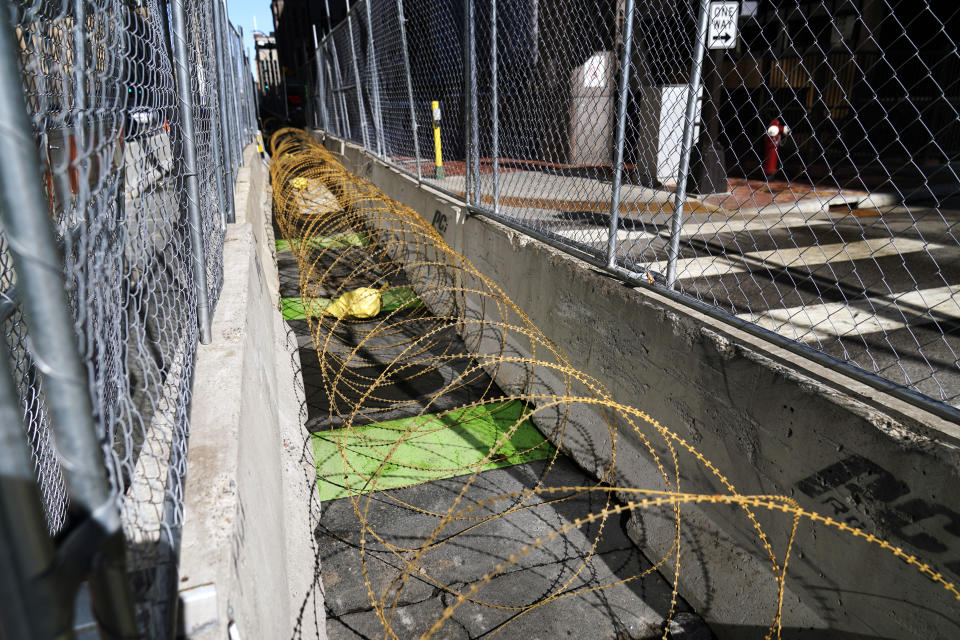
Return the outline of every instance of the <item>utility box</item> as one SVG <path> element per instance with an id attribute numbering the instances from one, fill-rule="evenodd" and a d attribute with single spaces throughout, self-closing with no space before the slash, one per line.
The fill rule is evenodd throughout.
<path id="1" fill-rule="evenodd" d="M 635 153 L 637 177 L 641 183 L 652 185 L 675 185 L 678 177 L 689 85 L 683 84 L 672 85 L 642 86 L 636 95 L 637 104 Z M 702 91 L 695 110 L 694 144 L 698 139 L 700 128 Z"/>
<path id="2" fill-rule="evenodd" d="M 568 164 L 579 166 L 602 166 L 610 163 L 613 142 L 615 93 L 614 86 L 616 64 L 613 52 L 601 51 L 593 54 L 581 65 L 575 68 L 571 75 L 571 97 L 568 128 Z"/>

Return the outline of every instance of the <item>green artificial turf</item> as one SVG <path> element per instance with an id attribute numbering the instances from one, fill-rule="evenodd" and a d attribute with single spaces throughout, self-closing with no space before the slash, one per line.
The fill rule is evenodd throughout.
<path id="1" fill-rule="evenodd" d="M 312 435 L 320 500 L 331 500 L 378 490 L 406 487 L 437 480 L 549 458 L 554 454 L 554 448 L 525 416 L 528 412 L 526 404 L 518 400 L 509 400 L 427 415 L 317 433 Z M 497 446 L 498 442 L 519 422 L 513 435 Z"/>
<path id="2" fill-rule="evenodd" d="M 368 243 L 366 236 L 358 233 L 345 233 L 332 236 L 318 236 L 308 239 L 307 247 L 316 249 L 357 247 L 366 246 Z M 299 248 L 302 239 L 277 239 L 275 242 L 277 251 L 287 251 Z"/>

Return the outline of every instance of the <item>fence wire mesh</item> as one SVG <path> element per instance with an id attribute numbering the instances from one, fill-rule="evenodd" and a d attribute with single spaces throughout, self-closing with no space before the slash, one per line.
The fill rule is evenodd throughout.
<path id="1" fill-rule="evenodd" d="M 172 631 L 179 531 L 181 524 L 191 381 L 198 339 L 197 286 L 193 261 L 203 262 L 210 303 L 216 302 L 223 280 L 222 247 L 240 153 L 256 131 L 250 74 L 238 34 L 225 19 L 226 7 L 207 2 L 184 2 L 189 56 L 203 247 L 191 245 L 185 147 L 174 68 L 170 18 L 166 1 L 82 0 L 68 3 L 33 0 L 10 4 L 3 19 L 12 18 L 19 45 L 19 63 L 51 217 L 63 256 L 63 270 L 80 353 L 85 364 L 106 471 L 122 517 L 130 573 L 141 631 L 149 637 L 169 637 Z M 29 329 L 20 316 L 19 301 L 37 292 L 19 290 L 5 234 L 0 229 L 0 311 L 25 424 L 51 534 L 58 534 L 68 525 L 69 501 L 60 460 L 54 447 L 43 382 L 43 365 L 34 359 Z M 227 118 L 217 100 L 225 100 Z"/>
<path id="2" fill-rule="evenodd" d="M 358 144 L 492 215 L 617 271 L 710 305 L 717 311 L 923 395 L 936 404 L 960 407 L 960 268 L 956 229 L 960 216 L 960 184 L 955 160 L 960 153 L 960 6 L 944 0 L 786 0 L 775 2 L 712 2 L 708 0 L 550 0 L 467 0 L 442 4 L 420 0 L 361 0 L 321 42 L 309 76 L 319 67 L 324 76 L 313 84 L 321 128 Z M 439 102 L 440 151 L 435 147 L 433 101 Z M 442 155 L 442 172 L 433 163 L 435 152 Z"/>

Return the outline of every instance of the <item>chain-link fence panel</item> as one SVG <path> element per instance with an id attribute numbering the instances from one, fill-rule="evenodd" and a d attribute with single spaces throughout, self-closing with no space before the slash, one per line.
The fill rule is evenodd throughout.
<path id="1" fill-rule="evenodd" d="M 5 338 L 9 346 L 11 361 L 9 365 L 12 372 L 24 424 L 27 429 L 27 437 L 50 534 L 55 536 L 62 528 L 67 514 L 67 497 L 65 484 L 53 445 L 49 413 L 46 406 L 42 381 L 39 377 L 37 366 L 29 350 L 29 337 L 19 305 L 21 296 L 4 232 L 0 231 L 0 320 Z"/>
<path id="2" fill-rule="evenodd" d="M 958 182 L 951 160 L 958 153 L 956 79 L 946 70 L 958 63 L 955 44 L 960 34 L 956 7 L 944 3 L 838 2 L 791 2 L 751 5 L 696 3 L 675 30 L 662 18 L 645 19 L 639 12 L 631 66 L 631 100 L 643 104 L 651 90 L 661 99 L 678 80 L 686 93 L 699 74 L 699 99 L 680 121 L 693 132 L 688 147 L 681 142 L 671 158 L 663 114 L 627 128 L 626 156 L 641 184 L 686 195 L 682 212 L 668 205 L 655 212 L 644 202 L 634 206 L 624 198 L 624 224 L 633 226 L 616 251 L 620 263 L 749 322 L 943 402 L 956 405 L 960 396 L 957 353 L 958 285 L 955 270 L 957 208 L 949 199 Z M 654 46 L 665 32 L 692 34 L 689 47 Z M 681 156 L 690 157 L 689 171 L 679 174 Z M 657 130 L 655 166 L 650 134 Z M 657 70 L 678 68 L 671 78 Z M 698 37 L 704 48 L 695 56 Z M 638 114 L 657 113 L 644 106 Z"/>
<path id="3" fill-rule="evenodd" d="M 173 562 L 168 510 L 169 488 L 170 467 L 174 448 L 185 445 L 190 370 L 197 331 L 194 286 L 189 268 L 190 250 L 179 209 L 176 190 L 176 158 L 170 134 L 177 124 L 171 67 L 164 48 L 162 19 L 155 4 L 144 11 L 132 11 L 117 1 L 68 5 L 54 13 L 45 2 L 23 8 L 18 20 L 26 92 L 43 163 L 49 204 L 65 259 L 65 272 L 82 353 L 87 365 L 98 426 L 130 545 L 128 556 L 146 628 L 164 624 L 151 618 L 157 595 L 155 579 L 161 567 Z"/>
<path id="4" fill-rule="evenodd" d="M 375 80 L 377 76 L 373 56 L 375 49 L 369 36 L 370 32 L 368 28 L 369 22 L 367 16 L 368 3 L 357 4 L 358 10 L 348 17 L 348 26 L 350 26 L 350 43 L 357 82 L 362 129 L 360 138 L 367 147 L 382 155 L 382 128 L 377 107 L 378 97 Z"/>
<path id="5" fill-rule="evenodd" d="M 464 44 L 464 3 L 437 4 L 424 0 L 410 0 L 403 3 L 410 64 L 410 71 L 415 115 L 418 131 L 429 132 L 419 137 L 420 157 L 433 158 L 439 145 L 443 159 L 443 176 L 464 180 L 466 149 L 464 134 L 466 123 Z M 438 175 L 432 163 L 426 163 L 423 173 L 425 179 L 434 180 Z M 439 139 L 429 133 L 439 130 Z M 432 108 L 433 103 L 438 104 L 436 113 Z"/>
<path id="6" fill-rule="evenodd" d="M 166 637 L 172 632 L 179 533 L 181 525 L 191 382 L 198 337 L 198 281 L 194 263 L 201 261 L 210 303 L 215 305 L 223 280 L 222 247 L 236 166 L 255 126 L 248 114 L 249 85 L 232 106 L 245 116 L 230 127 L 217 102 L 229 82 L 249 84 L 243 61 L 229 60 L 216 46 L 233 27 L 217 21 L 213 4 L 185 2 L 185 29 L 191 81 L 193 140 L 185 138 L 174 65 L 174 43 L 166 1 L 85 0 L 71 3 L 22 2 L 11 5 L 24 91 L 42 173 L 39 177 L 63 257 L 63 270 L 80 356 L 85 363 L 96 428 L 104 453 L 104 469 L 122 518 L 128 567 L 141 629 L 148 637 Z M 71 508 L 57 451 L 53 446 L 43 380 L 48 371 L 36 357 L 30 331 L 20 314 L 20 300 L 37 292 L 20 290 L 5 235 L 0 229 L 0 313 L 25 424 L 51 534 L 60 534 L 70 523 Z M 198 180 L 201 247 L 192 242 L 187 181 Z M 196 176 L 184 169 L 186 145 L 196 145 Z"/>
<path id="7" fill-rule="evenodd" d="M 230 80 L 232 86 L 237 89 L 236 95 L 231 94 L 232 109 L 236 114 L 236 135 L 234 147 L 235 155 L 235 168 L 242 160 L 242 151 L 245 143 L 255 139 L 259 129 L 257 121 L 257 104 L 253 73 L 251 65 L 250 51 L 244 48 L 242 34 L 237 32 L 228 22 L 229 27 L 231 44 L 229 54 L 229 59 L 234 61 L 234 66 Z"/>
<path id="8" fill-rule="evenodd" d="M 370 148 L 368 136 L 368 122 L 359 69 L 364 65 L 358 56 L 363 52 L 357 50 L 357 42 L 360 37 L 354 11 L 350 17 L 333 31 L 332 36 L 336 68 L 335 72 L 336 82 L 332 90 L 340 95 L 340 102 L 342 110 L 341 119 L 344 138 Z"/>
<path id="9" fill-rule="evenodd" d="M 223 177 L 219 170 L 222 165 L 222 148 L 219 141 L 227 119 L 219 110 L 217 99 L 223 89 L 219 85 L 216 70 L 217 59 L 215 50 L 212 3 L 190 3 L 186 11 L 191 67 L 195 72 L 192 77 L 194 133 L 197 151 L 198 182 L 200 186 L 200 211 L 208 213 L 202 217 L 202 232 L 210 304 L 215 305 L 222 283 L 222 255 L 226 218 L 226 202 Z"/>
<path id="10" fill-rule="evenodd" d="M 340 137 L 344 137 L 343 132 L 341 94 L 334 90 L 340 86 L 338 77 L 339 65 L 333 39 L 324 39 L 319 48 L 320 56 L 319 55 L 320 74 L 322 78 L 322 94 L 320 95 L 322 120 L 321 125 L 325 130 L 333 132 Z"/>
<path id="11" fill-rule="evenodd" d="M 233 134 L 229 136 L 232 159 L 232 169 L 234 173 L 242 160 L 242 151 L 244 142 L 253 139 L 257 129 L 255 116 L 252 111 L 255 107 L 252 92 L 252 77 L 249 67 L 249 61 L 244 52 L 241 35 L 230 24 L 226 23 L 228 46 L 229 73 L 225 76 L 229 92 L 227 96 L 228 107 L 227 112 L 227 121 L 231 126 Z M 226 22 L 221 14 L 221 23 Z"/>
<path id="12" fill-rule="evenodd" d="M 617 45 L 623 38 L 617 2 L 555 2 L 540 4 L 521 2 L 496 2 L 496 42 L 492 37 L 493 2 L 477 2 L 475 27 L 477 116 L 480 123 L 476 161 L 471 162 L 477 192 L 473 201 L 536 231 L 547 232 L 591 250 L 605 242 L 606 232 L 603 217 L 609 213 L 611 194 L 611 150 L 614 145 L 616 110 L 615 90 Z M 496 76 L 497 127 L 492 122 L 494 72 Z M 497 131 L 497 150 L 493 150 L 493 131 Z M 497 157 L 497 172 L 492 171 L 492 158 Z M 493 68 L 494 46 L 497 64 Z"/>
<path id="13" fill-rule="evenodd" d="M 412 172 L 417 173 L 418 152 L 415 148 L 415 133 L 413 129 L 413 112 L 410 107 L 410 97 L 412 92 L 407 71 L 409 67 L 408 50 L 404 45 L 405 29 L 401 19 L 401 4 L 396 0 L 371 0 L 369 6 L 372 40 L 372 68 L 376 76 L 371 79 L 371 87 L 377 121 L 382 123 L 382 156 Z"/>
<path id="14" fill-rule="evenodd" d="M 334 36 L 328 39 L 328 47 L 330 55 L 326 63 L 330 85 L 329 94 L 338 134 L 342 139 L 352 139 L 351 128 L 351 113 L 357 114 L 355 98 L 350 100 L 351 107 L 348 108 L 348 94 L 345 88 L 346 83 L 343 70 L 349 67 L 349 52 L 344 50 L 345 60 L 341 61 L 342 42 L 346 40 Z"/>
<path id="15" fill-rule="evenodd" d="M 893 381 L 913 399 L 949 413 L 960 403 L 960 294 L 956 226 L 960 220 L 960 181 L 955 166 L 960 150 L 960 94 L 955 71 L 960 68 L 960 10 L 953 3 L 930 0 L 909 4 L 887 0 L 746 2 L 700 0 L 604 1 L 467 0 L 440 5 L 422 0 L 369 0 L 373 42 L 357 49 L 368 7 L 360 1 L 320 44 L 328 131 L 360 144 L 489 214 L 615 272 L 705 305 L 721 316 L 746 323 L 748 329 L 806 354 L 821 354 L 867 382 Z M 366 54 L 376 57 L 377 82 L 364 75 Z M 352 77 L 366 88 L 357 96 Z M 379 106 L 363 105 L 379 95 Z"/>

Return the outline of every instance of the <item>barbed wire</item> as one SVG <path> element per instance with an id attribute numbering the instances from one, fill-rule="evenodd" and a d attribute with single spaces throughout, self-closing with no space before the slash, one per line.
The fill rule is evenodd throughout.
<path id="1" fill-rule="evenodd" d="M 331 434 L 344 470 L 342 481 L 356 521 L 362 576 L 371 606 L 387 638 L 400 637 L 392 625 L 403 591 L 414 576 L 454 597 L 421 637 L 434 637 L 465 602 L 522 615 L 551 602 L 643 578 L 655 571 L 671 576 L 671 596 L 663 638 L 677 607 L 685 522 L 681 506 L 708 504 L 734 506 L 767 564 L 776 594 L 766 638 L 780 638 L 787 571 L 801 522 L 840 532 L 876 547 L 922 574 L 960 601 L 958 587 L 931 564 L 872 533 L 801 507 L 795 499 L 784 495 L 741 495 L 724 473 L 688 441 L 641 410 L 615 401 L 602 382 L 578 370 L 493 281 L 445 243 L 439 233 L 414 211 L 388 197 L 372 183 L 347 171 L 330 151 L 299 129 L 280 129 L 270 139 L 275 221 L 299 265 L 299 288 L 304 299 L 325 300 L 305 315 L 330 408 Z M 437 549 L 500 518 L 526 511 L 555 508 L 559 503 L 590 494 L 602 495 L 603 506 L 539 536 L 532 534 L 501 553 L 505 557 L 462 588 L 433 577 L 430 560 Z M 647 569 L 614 582 L 575 584 L 596 552 L 610 516 L 651 509 L 664 509 L 672 520 L 672 544 Z M 459 428 L 461 411 L 489 407 L 506 400 L 522 402 L 523 413 L 469 464 L 427 467 L 398 456 L 400 448 L 438 430 Z M 600 523 L 587 549 L 547 593 L 528 603 L 497 602 L 483 588 L 534 550 L 589 523 Z M 486 463 L 496 458 L 524 422 L 530 420 L 556 445 L 534 487 L 466 501 Z M 571 410 L 585 407 L 604 425 L 608 441 L 594 446 L 610 453 L 596 473 L 597 483 L 580 486 L 549 486 L 546 481 L 563 450 Z M 460 478 L 445 511 L 412 502 L 385 480 L 398 470 L 440 471 Z M 646 488 L 617 484 L 617 445 L 623 429 L 639 438 L 658 474 L 660 486 Z M 411 545 L 405 536 L 376 527 L 370 510 L 379 503 L 394 504 L 425 519 L 428 534 Z M 439 370 L 452 361 L 462 363 L 455 377 L 419 398 L 388 393 L 390 386 Z M 374 544 L 397 560 L 398 570 L 385 588 L 376 589 L 370 574 L 368 551 Z M 681 460 L 690 459 L 723 490 L 717 493 L 681 491 Z M 483 375 L 511 381 L 509 390 L 499 390 L 490 381 L 474 399 L 455 402 L 455 408 L 438 408 Z M 400 407 L 416 418 L 370 435 L 364 428 Z M 782 514 L 789 519 L 778 544 L 756 515 L 759 510 Z M 380 301 L 396 290 L 413 291 L 418 303 L 385 308 Z M 350 452 L 359 445 L 374 464 L 359 465 Z M 352 302 L 335 313 L 326 312 L 331 303 L 347 296 Z M 452 345 L 451 333 L 462 337 L 462 351 Z"/>

